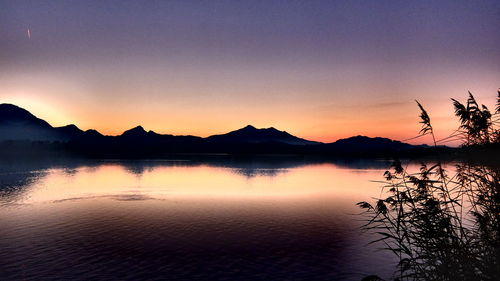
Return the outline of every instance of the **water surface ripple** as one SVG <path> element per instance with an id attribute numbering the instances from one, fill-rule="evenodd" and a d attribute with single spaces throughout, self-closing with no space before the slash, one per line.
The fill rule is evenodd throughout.
<path id="1" fill-rule="evenodd" d="M 13 163 L 0 163 L 0 279 L 5 280 L 278 280 L 359 280 L 366 274 L 391 275 L 393 257 L 366 244 L 371 238 L 359 231 L 360 223 L 355 203 L 380 194 L 379 186 L 369 181 L 380 177 L 387 163 L 314 163 L 274 162 L 214 163 L 177 161 L 138 161 L 126 162 L 106 161 L 94 163 L 31 164 Z"/>

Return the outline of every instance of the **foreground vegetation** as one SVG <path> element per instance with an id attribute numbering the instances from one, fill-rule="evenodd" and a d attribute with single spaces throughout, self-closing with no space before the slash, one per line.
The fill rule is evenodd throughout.
<path id="1" fill-rule="evenodd" d="M 357 203 L 364 211 L 366 222 L 364 229 L 376 234 L 379 238 L 372 243 L 381 243 L 385 249 L 395 254 L 399 260 L 394 280 L 500 280 L 500 175 L 499 160 L 492 154 L 493 163 L 485 164 L 480 162 L 464 161 L 450 169 L 445 168 L 438 155 L 434 164 L 421 164 L 419 171 L 408 171 L 407 167 L 397 160 L 393 164 L 390 170 L 385 172 L 383 184 L 385 197 L 377 199 L 374 203 L 364 202 Z M 460 125 L 453 134 L 442 140 L 436 140 L 430 117 L 422 105 L 418 103 L 422 127 L 419 136 L 429 135 L 433 140 L 434 146 L 447 141 L 460 140 L 464 148 L 484 148 L 496 154 L 500 140 L 499 120 L 500 110 L 500 90 L 496 107 L 493 113 L 485 106 L 479 104 L 471 93 L 465 103 L 452 99 Z M 363 280 L 382 280 L 372 275 Z"/>

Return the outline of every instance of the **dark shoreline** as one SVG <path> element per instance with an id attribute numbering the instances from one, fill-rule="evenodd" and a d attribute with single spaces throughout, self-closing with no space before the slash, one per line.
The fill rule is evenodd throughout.
<path id="1" fill-rule="evenodd" d="M 490 165 L 498 165 L 500 157 L 500 145 L 453 148 L 449 147 L 419 147 L 403 150 L 374 150 L 356 151 L 348 150 L 342 151 L 325 149 L 325 145 L 305 146 L 300 146 L 277 144 L 238 144 L 222 146 L 206 147 L 189 150 L 185 147 L 180 148 L 176 146 L 158 148 L 158 147 L 138 147 L 87 146 L 83 147 L 68 143 L 55 142 L 5 141 L 0 143 L 0 159 L 8 161 L 33 160 L 79 159 L 84 160 L 179 160 L 194 161 L 253 161 L 276 162 L 289 161 L 311 163 L 374 160 L 390 161 L 396 159 L 426 162 L 436 160 L 448 162 L 455 161 L 486 163 Z"/>

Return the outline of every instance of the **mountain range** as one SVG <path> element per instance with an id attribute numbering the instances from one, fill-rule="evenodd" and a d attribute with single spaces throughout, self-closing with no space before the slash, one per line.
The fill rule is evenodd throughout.
<path id="1" fill-rule="evenodd" d="M 205 138 L 194 136 L 179 136 L 167 134 L 160 134 L 153 131 L 146 131 L 141 125 L 128 130 L 117 136 L 106 136 L 95 130 L 89 130 L 83 131 L 73 124 L 61 127 L 53 127 L 47 122 L 35 116 L 28 111 L 15 105 L 9 104 L 0 104 L 0 142 L 32 142 L 57 143 L 66 150 L 80 152 L 97 156 L 115 156 L 128 155 L 136 157 L 148 157 L 170 153 L 250 153 L 325 154 L 385 154 L 424 148 L 424 146 L 416 146 L 385 138 L 373 138 L 362 136 L 357 136 L 330 143 L 324 143 L 303 139 L 272 127 L 259 129 L 249 125 L 242 128 L 225 134 L 213 135 Z"/>

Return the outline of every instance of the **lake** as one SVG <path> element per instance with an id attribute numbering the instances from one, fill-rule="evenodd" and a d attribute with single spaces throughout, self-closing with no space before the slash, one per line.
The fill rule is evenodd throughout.
<path id="1" fill-rule="evenodd" d="M 205 160 L 123 161 L 90 161 L 64 160 L 45 162 L 2 160 L 0 164 L 0 280 L 102 279 L 141 280 L 360 280 L 366 275 L 375 274 L 387 278 L 393 273 L 396 260 L 389 252 L 377 250 L 377 246 L 367 244 L 374 238 L 358 229 L 362 221 L 356 202 L 380 196 L 381 185 L 372 181 L 380 179 L 391 163 L 384 161 L 307 161 L 292 159 L 218 159 Z"/>

